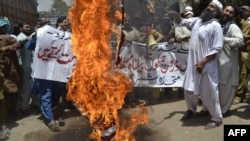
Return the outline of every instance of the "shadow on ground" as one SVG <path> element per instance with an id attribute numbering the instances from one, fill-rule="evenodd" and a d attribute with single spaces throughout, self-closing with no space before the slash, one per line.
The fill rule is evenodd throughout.
<path id="1" fill-rule="evenodd" d="M 24 137 L 24 141 L 91 141 L 87 139 L 89 138 L 88 137 L 92 131 L 92 129 L 87 120 L 84 118 L 80 116 L 78 117 L 73 118 L 69 120 L 68 119 L 65 126 L 61 127 L 61 131 L 56 133 L 52 132 L 47 128 L 42 129 L 37 131 L 31 132 L 25 135 Z"/>

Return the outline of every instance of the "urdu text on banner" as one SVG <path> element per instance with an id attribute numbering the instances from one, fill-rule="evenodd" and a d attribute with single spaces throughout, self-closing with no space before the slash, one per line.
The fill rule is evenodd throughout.
<path id="1" fill-rule="evenodd" d="M 73 67 L 76 62 L 76 60 L 71 51 L 70 41 L 71 33 L 69 32 L 64 32 L 57 29 L 51 26 L 47 25 L 44 26 L 38 29 L 37 34 L 37 39 L 36 46 L 34 54 L 33 69 L 32 77 L 40 79 L 50 80 L 62 82 L 67 82 L 72 73 L 72 71 Z"/>
<path id="2" fill-rule="evenodd" d="M 128 44 L 125 44 L 121 50 L 120 55 L 122 67 L 119 68 L 120 70 L 132 78 L 134 82 L 134 87 L 182 87 L 184 79 L 185 70 L 186 70 L 188 50 L 187 48 L 183 48 L 180 43 L 169 44 L 166 42 L 159 43 L 158 45 L 151 48 L 146 46 L 146 44 L 136 43 L 138 42 L 133 42 Z"/>

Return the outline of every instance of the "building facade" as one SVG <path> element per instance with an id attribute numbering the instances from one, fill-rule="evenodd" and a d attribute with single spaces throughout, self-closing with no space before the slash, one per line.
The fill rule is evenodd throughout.
<path id="1" fill-rule="evenodd" d="M 37 0 L 0 0 L 0 18 L 4 18 L 5 17 L 9 19 L 13 26 L 14 25 L 21 21 L 26 22 L 33 26 L 35 26 L 37 23 L 37 15 L 38 17 L 37 10 Z"/>

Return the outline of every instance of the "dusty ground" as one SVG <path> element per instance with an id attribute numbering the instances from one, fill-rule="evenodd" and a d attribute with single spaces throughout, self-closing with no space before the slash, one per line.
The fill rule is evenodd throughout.
<path id="1" fill-rule="evenodd" d="M 182 95 L 177 93 L 177 91 L 167 95 L 162 95 L 159 99 L 152 97 L 148 88 L 142 88 L 136 90 L 137 95 L 136 95 L 138 99 L 143 99 L 148 101 L 147 106 L 149 113 L 149 124 L 137 128 L 137 129 L 134 135 L 137 141 L 206 141 L 223 141 L 223 125 L 217 128 L 206 130 L 204 129 L 204 125 L 210 120 L 210 116 L 199 117 L 195 116 L 191 119 L 185 122 L 180 121 L 181 117 L 182 117 L 186 110 L 185 102 Z M 60 128 L 62 131 L 58 133 L 54 133 L 49 130 L 45 125 L 42 120 L 41 115 L 33 115 L 22 119 L 15 122 L 12 122 L 8 125 L 11 129 L 11 133 L 9 141 L 89 141 L 88 136 L 91 133 L 92 129 L 87 120 L 80 115 L 77 110 L 68 110 L 63 113 L 62 116 L 65 119 L 66 125 Z M 237 104 L 232 106 L 231 111 L 231 116 L 224 119 L 223 124 L 250 124 L 250 107 L 248 102 Z M 198 110 L 199 112 L 200 108 L 199 106 Z M 128 109 L 122 109 L 125 111 Z"/>

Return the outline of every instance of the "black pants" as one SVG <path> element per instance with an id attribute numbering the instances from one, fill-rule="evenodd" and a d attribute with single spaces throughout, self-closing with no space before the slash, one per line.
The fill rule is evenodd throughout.
<path id="1" fill-rule="evenodd" d="M 4 93 L 5 100 L 6 104 L 6 112 L 7 118 L 15 118 L 17 115 L 16 116 L 17 112 L 16 114 L 17 103 L 19 94 L 18 92 L 14 93 Z"/>

